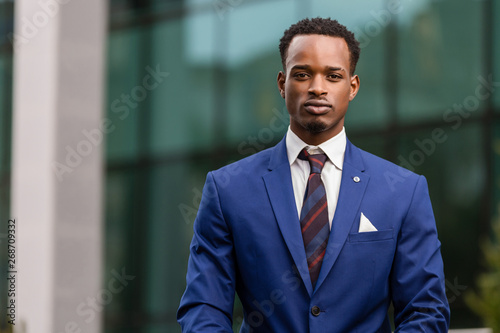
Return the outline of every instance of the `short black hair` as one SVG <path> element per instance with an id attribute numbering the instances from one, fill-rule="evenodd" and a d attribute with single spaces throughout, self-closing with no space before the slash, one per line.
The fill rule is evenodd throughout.
<path id="1" fill-rule="evenodd" d="M 322 18 L 318 17 L 313 19 L 306 18 L 294 24 L 287 29 L 280 41 L 279 47 L 283 69 L 286 68 L 285 63 L 289 46 L 293 38 L 297 35 L 303 35 L 316 34 L 342 38 L 346 41 L 350 54 L 350 74 L 353 75 L 360 55 L 360 50 L 359 43 L 352 32 L 347 29 L 344 25 L 340 24 L 337 20 L 333 20 L 329 18 Z"/>

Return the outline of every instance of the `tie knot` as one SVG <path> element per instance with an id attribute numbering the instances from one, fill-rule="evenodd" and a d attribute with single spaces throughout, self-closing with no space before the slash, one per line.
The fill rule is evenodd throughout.
<path id="1" fill-rule="evenodd" d="M 299 153 L 298 157 L 299 159 L 308 161 L 310 165 L 311 173 L 321 174 L 321 172 L 327 159 L 327 158 L 326 154 L 318 154 L 310 155 L 305 148 Z"/>

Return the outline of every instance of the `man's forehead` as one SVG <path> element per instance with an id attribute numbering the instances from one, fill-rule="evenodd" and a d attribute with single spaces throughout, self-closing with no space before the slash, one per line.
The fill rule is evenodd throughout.
<path id="1" fill-rule="evenodd" d="M 315 44 L 335 46 L 343 48 L 348 49 L 347 43 L 344 38 L 335 36 L 316 34 L 299 34 L 294 36 L 290 42 L 289 48 L 295 48 L 301 45 L 317 45 Z"/>
<path id="2" fill-rule="evenodd" d="M 322 63 L 322 66 L 337 67 L 342 67 L 349 66 L 350 56 L 349 50 L 346 42 L 343 38 L 323 35 L 297 35 L 292 40 L 288 49 L 286 61 L 287 66 L 298 64 L 305 65 L 309 65 L 308 60 Z"/>

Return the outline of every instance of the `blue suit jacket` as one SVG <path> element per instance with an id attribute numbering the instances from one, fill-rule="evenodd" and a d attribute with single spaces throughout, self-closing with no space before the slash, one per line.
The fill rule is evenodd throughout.
<path id="1" fill-rule="evenodd" d="M 449 320 L 449 308 L 445 292 L 443 266 L 434 218 L 425 179 L 382 159 L 361 150 L 347 141 L 339 197 L 325 257 L 315 289 L 311 285 L 293 190 L 285 142 L 284 138 L 278 145 L 208 174 L 195 224 L 187 275 L 187 285 L 177 316 L 184 332 L 231 332 L 233 305 L 236 290 L 243 306 L 244 321 L 240 332 L 313 332 L 391 332 L 387 311 L 392 300 L 395 312 L 396 332 L 447 332 Z M 358 233 L 361 212 L 367 217 L 378 231 Z"/>

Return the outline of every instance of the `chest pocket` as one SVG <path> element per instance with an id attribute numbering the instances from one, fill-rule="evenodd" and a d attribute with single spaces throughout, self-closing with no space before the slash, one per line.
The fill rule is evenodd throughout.
<path id="1" fill-rule="evenodd" d="M 394 238 L 393 231 L 393 229 L 389 229 L 385 230 L 382 230 L 370 232 L 354 233 L 349 234 L 348 239 L 349 243 L 364 242 L 372 242 L 379 241 L 390 240 Z"/>

